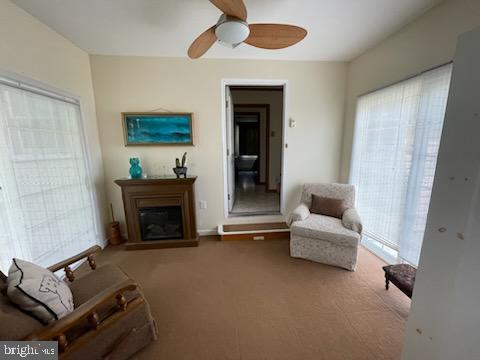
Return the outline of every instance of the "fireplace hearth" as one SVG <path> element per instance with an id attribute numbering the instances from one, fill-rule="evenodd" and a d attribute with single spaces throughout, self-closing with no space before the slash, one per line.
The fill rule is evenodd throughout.
<path id="1" fill-rule="evenodd" d="M 198 236 L 196 226 L 194 190 L 194 184 L 196 177 L 179 178 L 173 177 L 152 177 L 145 179 L 123 179 L 115 180 L 115 183 L 121 187 L 124 206 L 128 237 L 126 244 L 126 250 L 139 249 L 173 247 L 198 246 Z"/>

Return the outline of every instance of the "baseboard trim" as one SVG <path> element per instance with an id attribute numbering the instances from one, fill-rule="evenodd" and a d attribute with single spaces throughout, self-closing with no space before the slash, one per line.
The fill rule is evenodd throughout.
<path id="1" fill-rule="evenodd" d="M 286 225 L 283 221 L 282 223 L 247 224 L 233 225 L 218 225 L 218 233 L 220 236 L 222 241 L 227 240 L 275 240 L 290 239 L 290 229 Z M 230 227 L 234 227 L 234 229 L 227 229 Z"/>
<path id="2" fill-rule="evenodd" d="M 198 235 L 201 236 L 218 235 L 218 233 L 217 229 L 199 229 L 201 230 L 197 230 Z M 127 233 L 122 233 L 122 237 L 125 241 L 123 244 L 128 240 L 127 237 Z"/>
<path id="3" fill-rule="evenodd" d="M 201 229 L 197 231 L 200 237 L 201 236 L 218 235 L 218 233 L 217 229 Z"/>
<path id="4" fill-rule="evenodd" d="M 260 232 L 254 233 L 234 234 L 220 235 L 220 240 L 224 241 L 251 240 L 290 240 L 290 232 L 284 232 L 274 232 L 264 233 Z"/>

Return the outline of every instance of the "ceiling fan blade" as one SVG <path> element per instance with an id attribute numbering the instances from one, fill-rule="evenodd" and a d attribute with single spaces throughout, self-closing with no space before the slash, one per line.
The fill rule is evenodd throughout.
<path id="1" fill-rule="evenodd" d="M 231 16 L 238 18 L 246 22 L 247 16 L 247 10 L 242 0 L 211 0 L 209 1 L 224 13 Z"/>
<path id="2" fill-rule="evenodd" d="M 282 49 L 293 45 L 304 39 L 307 34 L 306 30 L 298 26 L 279 24 L 249 24 L 250 32 L 250 36 L 243 42 L 255 47 L 267 49 Z"/>
<path id="3" fill-rule="evenodd" d="M 212 27 L 203 32 L 200 36 L 198 36 L 190 46 L 188 50 L 188 56 L 193 59 L 199 58 L 216 42 L 217 38 L 215 34 L 215 26 Z"/>

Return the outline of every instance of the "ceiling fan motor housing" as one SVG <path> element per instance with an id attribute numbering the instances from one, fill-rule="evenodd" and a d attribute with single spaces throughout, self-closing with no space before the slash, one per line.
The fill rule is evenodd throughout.
<path id="1" fill-rule="evenodd" d="M 216 36 L 220 42 L 227 45 L 231 47 L 235 47 L 241 43 L 249 37 L 250 31 L 248 23 L 237 18 L 233 17 L 223 14 L 219 19 L 216 25 L 215 32 Z"/>

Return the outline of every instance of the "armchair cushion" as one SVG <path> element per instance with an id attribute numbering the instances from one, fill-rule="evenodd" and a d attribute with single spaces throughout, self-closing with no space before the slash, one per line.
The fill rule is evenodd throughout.
<path id="1" fill-rule="evenodd" d="M 287 220 L 287 225 L 289 226 L 293 224 L 294 222 L 299 221 L 305 220 L 310 214 L 310 213 L 309 209 L 307 205 L 303 203 L 302 203 L 296 207 L 290 215 L 288 219 Z"/>
<path id="2" fill-rule="evenodd" d="M 355 208 L 349 208 L 343 213 L 342 222 L 345 227 L 358 233 L 361 234 L 363 228 L 360 217 L 358 213 Z"/>
<path id="3" fill-rule="evenodd" d="M 341 220 L 333 217 L 315 214 L 311 214 L 307 219 L 293 223 L 291 227 L 292 235 L 328 241 L 338 245 L 355 247 L 358 245 L 360 238 L 359 234 L 351 230 L 344 227 Z"/>
<path id="4" fill-rule="evenodd" d="M 10 300 L 16 304 L 22 309 L 43 322 L 48 323 L 62 318 L 73 310 L 73 298 L 70 289 L 66 283 L 58 278 L 49 270 L 30 262 L 18 259 L 13 259 L 13 262 L 9 270 L 7 294 Z"/>
<path id="5" fill-rule="evenodd" d="M 95 270 L 85 272 L 85 274 L 81 275 L 70 284 L 70 288 L 72 292 L 75 309 L 105 289 L 125 281 L 130 278 L 118 267 L 111 264 L 107 264 L 99 267 Z"/>

